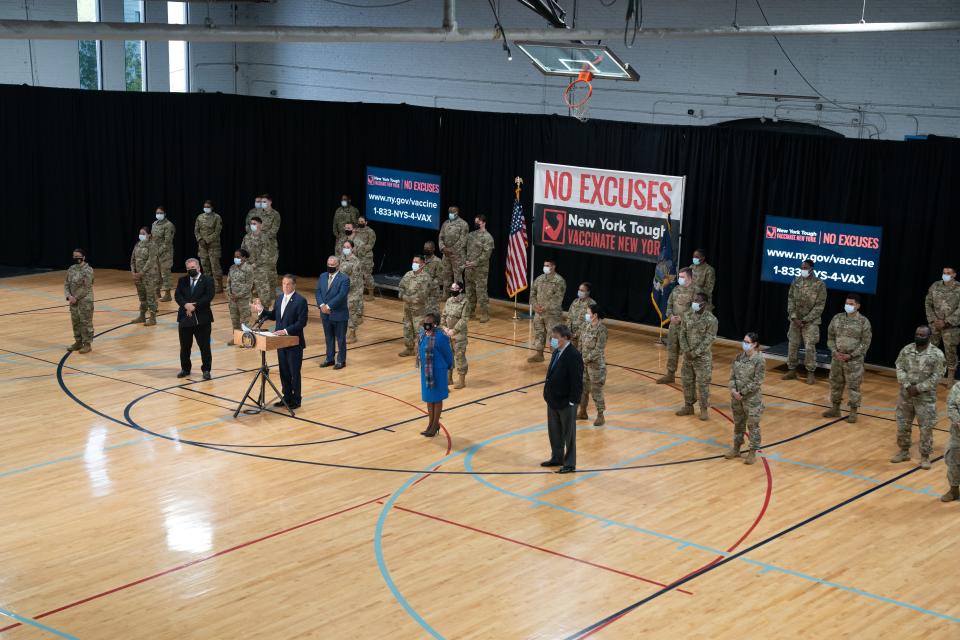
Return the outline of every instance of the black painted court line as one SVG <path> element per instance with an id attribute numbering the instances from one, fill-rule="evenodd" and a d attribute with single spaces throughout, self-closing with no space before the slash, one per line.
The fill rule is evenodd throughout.
<path id="1" fill-rule="evenodd" d="M 46 307 L 10 312 L 0 314 L 1 317 L 44 311 L 59 309 L 67 309 L 70 305 L 66 303 L 64 304 Z M 103 302 L 131 297 L 135 297 L 139 294 L 126 294 L 128 295 L 117 296 L 106 298 L 95 299 L 94 304 L 95 306 L 97 302 Z"/>

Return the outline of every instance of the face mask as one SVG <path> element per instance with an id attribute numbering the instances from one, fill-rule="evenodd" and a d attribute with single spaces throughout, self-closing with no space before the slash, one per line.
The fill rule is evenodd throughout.
<path id="1" fill-rule="evenodd" d="M 146 235 L 142 234 L 141 234 L 138 236 L 140 241 L 146 241 L 147 237 Z"/>
<path id="2" fill-rule="evenodd" d="M 358 223 L 358 225 L 356 225 L 360 228 L 365 228 L 367 226 L 366 223 Z"/>
<path id="3" fill-rule="evenodd" d="M 412 263 L 412 265 L 411 267 L 414 272 L 418 272 L 421 267 L 420 263 Z"/>
<path id="4" fill-rule="evenodd" d="M 479 229 L 480 227 L 481 226 L 479 221 L 475 221 L 475 223 L 474 223 L 476 228 Z"/>
<path id="5" fill-rule="evenodd" d="M 237 265 L 241 265 L 242 261 L 242 259 L 240 258 L 236 258 L 236 256 L 233 260 L 234 264 Z"/>
<path id="6" fill-rule="evenodd" d="M 434 328 L 434 324 L 432 323 L 424 323 L 423 326 L 426 331 L 430 331 Z"/>
<path id="7" fill-rule="evenodd" d="M 695 265 L 699 265 L 701 262 L 702 261 L 698 258 L 694 257 L 691 262 Z"/>
<path id="8" fill-rule="evenodd" d="M 157 221 L 165 219 L 165 214 L 163 213 L 159 213 L 159 212 L 155 214 Z"/>
<path id="9" fill-rule="evenodd" d="M 929 341 L 929 337 L 915 337 L 915 345 L 919 347 L 921 347 L 927 345 Z"/>
<path id="10" fill-rule="evenodd" d="M 551 337 L 553 338 L 550 339 L 550 344 L 551 348 L 555 350 L 559 348 L 559 340 L 556 338 Z"/>
<path id="11" fill-rule="evenodd" d="M 256 201 L 254 207 L 256 209 L 261 209 L 261 203 L 258 201 Z"/>
<path id="12" fill-rule="evenodd" d="M 254 232 L 257 230 L 258 226 L 259 225 L 253 224 L 250 225 L 250 230 Z"/>
<path id="13" fill-rule="evenodd" d="M 450 220 L 454 220 L 457 216 L 458 215 L 454 212 L 448 212 L 448 217 Z"/>
<path id="14" fill-rule="evenodd" d="M 810 276 L 810 270 L 808 269 L 802 269 L 801 272 L 801 276 L 805 278 Z"/>
<path id="15" fill-rule="evenodd" d="M 187 273 L 191 278 L 195 278 L 198 274 L 198 270 L 196 269 L 189 269 L 188 268 Z"/>
<path id="16" fill-rule="evenodd" d="M 455 289 L 451 288 L 450 292 L 453 297 L 455 297 L 459 296 L 461 292 L 460 291 L 459 289 Z"/>
<path id="17" fill-rule="evenodd" d="M 678 283 L 682 286 L 686 284 L 686 277 L 685 277 L 682 276 L 678 277 Z"/>
<path id="18" fill-rule="evenodd" d="M 543 267 L 543 272 L 545 275 L 550 273 L 552 268 L 544 266 L 546 267 Z"/>
<path id="19" fill-rule="evenodd" d="M 856 310 L 854 305 L 849 304 L 845 304 L 844 309 L 847 314 L 853 314 Z"/>
<path id="20" fill-rule="evenodd" d="M 696 312 L 700 311 L 702 307 L 702 304 L 697 302 L 693 302 L 691 305 L 692 309 Z"/>
<path id="21" fill-rule="evenodd" d="M 942 276 L 942 280 L 945 282 L 949 282 L 953 279 L 952 276 L 951 276 L 947 274 L 943 274 Z"/>
<path id="22" fill-rule="evenodd" d="M 268 209 L 272 208 L 272 203 L 270 202 L 263 202 L 262 204 L 262 208 L 264 209 Z"/>
<path id="23" fill-rule="evenodd" d="M 212 212 L 212 208 L 210 207 L 204 207 L 203 210 L 204 213 L 210 213 Z"/>
<path id="24" fill-rule="evenodd" d="M 74 257 L 73 259 L 75 263 L 80 264 L 84 262 L 84 258 L 82 257 Z"/>
<path id="25" fill-rule="evenodd" d="M 339 267 L 334 266 L 330 266 L 328 265 L 327 269 L 328 273 L 332 274 L 337 272 L 338 268 Z"/>
<path id="26" fill-rule="evenodd" d="M 752 349 L 753 344 L 745 341 L 743 342 L 742 343 L 742 348 L 744 352 L 748 352 Z"/>
<path id="27" fill-rule="evenodd" d="M 593 316 L 591 314 L 587 313 L 584 317 L 585 321 L 588 323 L 592 322 L 592 318 Z"/>
<path id="28" fill-rule="evenodd" d="M 345 229 L 344 232 L 347 235 L 352 235 L 353 233 L 353 229 Z"/>
<path id="29" fill-rule="evenodd" d="M 434 255 L 434 251 L 432 250 L 426 250 L 425 248 L 424 253 L 425 256 L 430 256 Z"/>
<path id="30" fill-rule="evenodd" d="M 343 255 L 348 256 L 352 253 L 352 249 L 348 248 L 342 248 L 344 249 L 342 251 Z"/>
<path id="31" fill-rule="evenodd" d="M 349 201 L 345 200 L 341 200 L 341 203 L 340 203 L 342 207 L 346 207 L 349 205 Z"/>
<path id="32" fill-rule="evenodd" d="M 578 298 L 583 299 L 587 297 L 589 293 L 578 290 L 577 294 L 578 296 Z"/>

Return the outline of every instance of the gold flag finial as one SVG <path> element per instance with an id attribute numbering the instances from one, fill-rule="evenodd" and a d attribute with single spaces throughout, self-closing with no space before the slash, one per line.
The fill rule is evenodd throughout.
<path id="1" fill-rule="evenodd" d="M 524 182 L 521 177 L 517 176 L 514 181 L 516 185 L 515 194 L 517 200 L 521 199 L 520 198 L 521 186 Z"/>

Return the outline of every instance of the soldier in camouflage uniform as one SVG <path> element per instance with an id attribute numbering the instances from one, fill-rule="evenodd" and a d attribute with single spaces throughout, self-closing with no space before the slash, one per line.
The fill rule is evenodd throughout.
<path id="1" fill-rule="evenodd" d="M 254 275 L 254 297 L 260 299 L 265 308 L 270 308 L 276 296 L 275 291 L 275 274 L 273 268 L 265 254 L 267 243 L 262 231 L 262 221 L 257 215 L 251 219 L 248 232 L 242 242 L 241 247 L 249 252 L 249 264 L 253 267 Z"/>
<path id="2" fill-rule="evenodd" d="M 175 225 L 167 217 L 163 207 L 157 207 L 155 215 L 156 219 L 152 226 L 151 234 L 152 240 L 156 246 L 161 269 L 161 279 L 163 294 L 161 301 L 168 302 L 172 300 L 170 292 L 171 288 L 171 278 L 174 250 Z"/>
<path id="3" fill-rule="evenodd" d="M 530 289 L 530 303 L 534 309 L 532 342 L 531 347 L 535 353 L 528 358 L 527 362 L 544 362 L 543 351 L 547 334 L 552 331 L 553 327 L 561 323 L 563 311 L 562 304 L 566 286 L 565 281 L 556 271 L 555 260 L 544 260 L 543 275 L 538 276 L 534 281 Z"/>
<path id="4" fill-rule="evenodd" d="M 584 322 L 580 328 L 580 349 L 584 368 L 582 397 L 576 419 L 588 419 L 587 409 L 591 393 L 597 410 L 597 416 L 594 422 L 594 426 L 602 426 L 605 422 L 604 414 L 605 408 L 604 388 L 606 377 L 605 349 L 607 341 L 607 327 L 602 321 L 602 316 L 596 303 L 592 302 L 587 306 L 585 315 L 589 316 L 589 320 L 582 318 Z"/>
<path id="5" fill-rule="evenodd" d="M 685 406 L 675 414 L 679 416 L 692 415 L 694 402 L 699 398 L 700 412 L 700 420 L 709 420 L 709 394 L 712 377 L 712 346 L 717 334 L 718 322 L 716 318 L 707 308 L 706 294 L 699 292 L 694 295 L 690 310 L 684 316 L 680 327 L 679 344 L 683 354 L 682 379 Z"/>
<path id="6" fill-rule="evenodd" d="M 960 385 L 954 385 L 947 398 L 947 411 L 950 423 L 950 438 L 944 456 L 949 488 L 948 492 L 941 497 L 941 501 L 948 502 L 960 499 Z"/>
<path id="7" fill-rule="evenodd" d="M 412 265 L 412 269 L 403 276 L 399 284 L 398 296 L 403 302 L 403 331 L 405 348 L 398 355 L 402 357 L 414 355 L 414 350 L 418 333 L 418 326 L 425 315 L 430 286 L 432 286 L 430 277 L 424 273 L 422 256 L 414 256 Z"/>
<path id="8" fill-rule="evenodd" d="M 691 269 L 692 273 L 694 292 L 701 292 L 705 294 L 707 299 L 708 307 L 712 312 L 714 307 L 713 300 L 713 292 L 715 285 L 716 277 L 714 267 L 707 263 L 704 251 L 701 249 L 696 249 L 693 254 Z"/>
<path id="9" fill-rule="evenodd" d="M 250 318 L 250 306 L 252 302 L 255 279 L 255 271 L 250 262 L 250 254 L 247 249 L 241 248 L 234 252 L 233 264 L 228 272 L 227 287 L 228 306 L 233 330 L 240 330 L 242 323 Z M 235 344 L 233 337 L 226 344 L 230 346 Z"/>
<path id="10" fill-rule="evenodd" d="M 426 241 L 423 247 L 424 262 L 423 267 L 425 277 L 429 278 L 430 282 L 429 292 L 426 307 L 427 311 L 441 311 L 444 290 L 443 287 L 443 262 L 435 254 L 436 244 L 432 241 Z M 447 289 L 449 292 L 449 285 Z"/>
<path id="11" fill-rule="evenodd" d="M 357 256 L 361 264 L 363 277 L 364 289 L 372 298 L 374 287 L 374 283 L 372 274 L 374 266 L 374 249 L 376 242 L 376 233 L 368 226 L 366 218 L 361 214 L 357 219 L 355 240 L 358 244 Z M 364 245 L 358 245 L 362 241 Z"/>
<path id="12" fill-rule="evenodd" d="M 157 299 L 161 284 L 161 267 L 157 249 L 148 228 L 142 227 L 139 233 L 139 241 L 134 247 L 131 258 L 131 271 L 140 302 L 140 313 L 133 323 L 144 323 L 146 327 L 156 325 Z"/>
<path id="13" fill-rule="evenodd" d="M 465 379 L 468 369 L 466 354 L 468 339 L 468 317 L 466 311 L 467 301 L 460 284 L 455 282 L 451 285 L 450 296 L 445 303 L 441 319 L 441 325 L 444 331 L 451 340 L 454 353 L 454 361 L 458 376 L 457 382 L 454 386 L 455 390 L 465 388 Z M 453 368 L 448 370 L 448 384 L 452 384 Z"/>
<path id="14" fill-rule="evenodd" d="M 849 388 L 849 406 L 850 412 L 847 419 L 848 423 L 855 423 L 861 400 L 860 390 L 864 371 L 864 357 L 872 340 L 872 329 L 869 320 L 859 313 L 860 299 L 857 294 L 852 293 L 847 296 L 843 313 L 836 314 L 828 326 L 828 347 L 832 355 L 830 374 L 831 398 L 832 407 L 823 413 L 824 417 L 840 417 L 840 406 L 845 383 Z"/>
<path id="15" fill-rule="evenodd" d="M 359 260 L 355 254 L 356 246 L 352 240 L 343 240 L 340 251 L 340 259 L 339 270 L 347 276 L 350 284 L 348 294 L 347 303 L 349 315 L 348 322 L 348 333 L 346 342 L 351 344 L 357 342 L 357 328 L 363 323 L 363 310 L 364 306 L 362 268 Z"/>
<path id="16" fill-rule="evenodd" d="M 727 459 L 739 458 L 745 432 L 749 433 L 749 450 L 744 460 L 744 464 L 754 464 L 756 452 L 761 444 L 761 436 L 759 424 L 764 408 L 762 400 L 761 388 L 765 377 L 765 363 L 760 351 L 759 339 L 757 333 L 747 333 L 742 343 L 743 353 L 739 354 L 732 364 L 729 383 L 729 388 L 731 395 L 731 404 L 734 420 L 734 436 L 732 448 L 723 456 Z"/>
<path id="17" fill-rule="evenodd" d="M 671 292 L 667 302 L 666 315 L 669 319 L 669 326 L 666 344 L 667 354 L 666 373 L 656 380 L 656 384 L 670 384 L 674 382 L 680 353 L 679 338 L 683 316 L 690 308 L 693 297 L 696 292 L 693 286 L 692 271 L 688 268 L 682 268 L 678 274 L 677 285 Z"/>
<path id="18" fill-rule="evenodd" d="M 335 238 L 335 242 L 333 254 L 339 256 L 343 246 L 342 242 L 341 233 L 347 223 L 354 225 L 357 223 L 359 212 L 357 208 L 351 205 L 351 197 L 345 194 L 341 196 L 340 206 L 336 210 L 333 217 L 332 231 Z"/>
<path id="19" fill-rule="evenodd" d="M 221 261 L 221 248 L 220 239 L 222 227 L 222 217 L 214 211 L 212 201 L 206 199 L 203 206 L 203 211 L 197 218 L 195 224 L 195 235 L 198 246 L 198 256 L 201 263 L 203 273 L 210 275 L 213 279 L 215 284 L 215 290 L 218 294 L 223 291 L 223 279 Z"/>
<path id="20" fill-rule="evenodd" d="M 65 298 L 69 305 L 74 337 L 74 343 L 68 347 L 68 351 L 90 352 L 94 333 L 93 323 L 94 299 L 93 287 L 94 281 L 94 272 L 85 259 L 85 253 L 82 249 L 78 248 L 73 250 L 73 259 L 75 264 L 71 265 L 67 271 L 64 286 L 64 292 Z"/>
<path id="21" fill-rule="evenodd" d="M 462 282 L 467 237 L 469 233 L 469 224 L 459 216 L 459 207 L 451 206 L 448 210 L 448 220 L 443 222 L 439 236 L 439 246 L 443 256 L 443 290 L 448 290 L 453 281 Z"/>
<path id="22" fill-rule="evenodd" d="M 368 246 L 369 236 L 366 234 L 360 234 L 357 230 L 357 225 L 351 222 L 346 222 L 338 235 L 336 247 L 334 255 L 341 256 L 344 242 L 349 241 L 352 243 L 352 255 L 362 264 L 363 258 L 371 251 Z M 362 270 L 357 272 L 357 279 L 361 285 L 363 283 Z M 351 276 L 351 286 L 354 280 Z"/>
<path id="23" fill-rule="evenodd" d="M 277 298 L 275 293 L 278 277 L 277 265 L 279 257 L 278 240 L 278 234 L 281 223 L 281 218 L 279 212 L 272 208 L 272 198 L 267 194 L 262 194 L 262 209 L 260 215 L 263 222 L 262 229 L 266 242 L 263 256 L 263 260 L 271 265 L 269 285 L 275 290 L 271 295 L 271 299 Z"/>
<path id="24" fill-rule="evenodd" d="M 488 285 L 489 263 L 495 245 L 493 237 L 486 229 L 486 215 L 480 214 L 475 217 L 475 229 L 468 234 L 466 242 L 466 256 L 464 278 L 466 285 L 468 317 L 473 318 L 479 304 L 479 322 L 484 323 L 489 320 L 489 308 Z"/>
<path id="25" fill-rule="evenodd" d="M 567 314 L 566 324 L 570 328 L 572 335 L 571 341 L 575 348 L 580 350 L 579 341 L 579 332 L 586 324 L 585 316 L 588 310 L 589 306 L 596 303 L 590 296 L 591 286 L 590 282 L 583 282 L 578 286 L 577 297 L 570 305 Z"/>
<path id="26" fill-rule="evenodd" d="M 807 371 L 806 384 L 815 384 L 816 356 L 816 346 L 820 336 L 820 323 L 826 300 L 826 285 L 815 273 L 814 263 L 810 260 L 805 260 L 801 266 L 801 275 L 791 283 L 788 294 L 788 315 L 790 322 L 788 329 L 788 372 L 781 377 L 785 380 L 797 379 L 798 354 L 801 339 L 805 348 L 805 367 Z"/>
<path id="27" fill-rule="evenodd" d="M 916 329 L 914 343 L 906 345 L 900 352 L 896 361 L 897 380 L 900 386 L 896 412 L 897 422 L 897 443 L 900 451 L 889 461 L 896 463 L 910 460 L 911 435 L 914 416 L 918 420 L 920 428 L 920 465 L 922 469 L 930 469 L 929 457 L 932 451 L 933 441 L 932 432 L 937 420 L 936 405 L 936 395 L 937 385 L 944 372 L 945 359 L 942 350 L 930 344 L 931 329 L 926 326 L 921 326 Z"/>
<path id="28" fill-rule="evenodd" d="M 945 267 L 943 271 L 942 280 L 931 285 L 925 299 L 926 318 L 932 331 L 931 344 L 939 347 L 942 341 L 944 354 L 946 359 L 946 376 L 949 385 L 953 383 L 957 366 L 957 346 L 960 341 L 960 284 L 956 280 L 956 271 L 951 267 Z"/>

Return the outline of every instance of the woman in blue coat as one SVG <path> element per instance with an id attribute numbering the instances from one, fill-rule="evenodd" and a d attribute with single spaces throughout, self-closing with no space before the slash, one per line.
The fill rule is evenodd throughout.
<path id="1" fill-rule="evenodd" d="M 428 437 L 434 437 L 439 431 L 443 400 L 448 397 L 448 371 L 453 367 L 453 356 L 448 336 L 439 329 L 440 317 L 438 313 L 431 312 L 426 314 L 423 320 L 423 328 L 418 335 L 417 356 L 417 364 L 421 372 L 422 399 L 427 405 L 429 420 L 427 428 L 420 434 Z"/>

